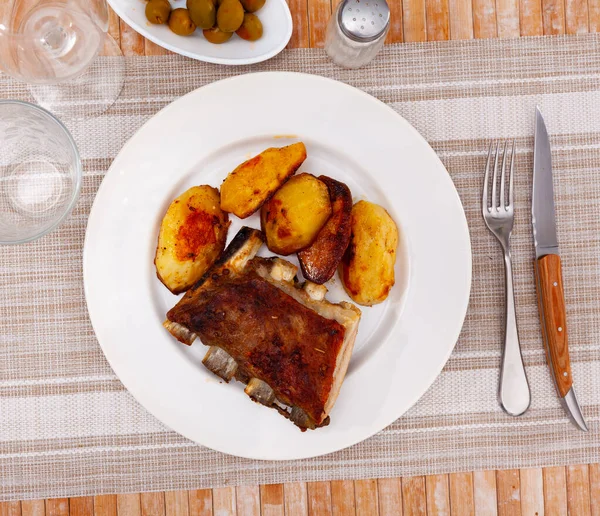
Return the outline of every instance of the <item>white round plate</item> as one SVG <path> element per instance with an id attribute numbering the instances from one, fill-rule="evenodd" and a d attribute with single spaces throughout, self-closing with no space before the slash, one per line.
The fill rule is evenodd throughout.
<path id="1" fill-rule="evenodd" d="M 453 183 L 436 154 L 410 124 L 389 107 L 358 89 L 318 76 L 278 72 L 245 75 L 210 84 L 175 101 L 146 123 L 116 157 L 99 190 L 89 218 L 84 251 L 84 283 L 90 318 L 103 351 L 121 381 L 145 408 L 174 430 L 196 442 L 219 451 L 248 458 L 277 460 L 313 457 L 341 449 L 368 438 L 397 419 L 423 395 L 441 371 L 458 338 L 467 307 L 471 280 L 471 249 L 466 218 Z M 188 187 L 201 184 L 217 186 L 236 165 L 270 146 L 281 146 L 300 140 L 306 142 L 308 158 L 299 170 L 333 177 L 349 185 L 355 200 L 366 198 L 385 207 L 400 227 L 401 239 L 396 270 L 396 284 L 384 304 L 364 308 L 348 374 L 327 427 L 304 433 L 276 412 L 250 401 L 239 382 L 223 383 L 200 364 L 207 348 L 197 341 L 191 348 L 179 343 L 161 326 L 167 312 L 178 300 L 156 278 L 153 258 L 161 219 L 171 201 Z M 336 276 L 329 284 L 329 300 L 347 299 Z M 228 240 L 244 225 L 234 215 Z M 243 223 L 258 227 L 256 214 Z"/>
<path id="2" fill-rule="evenodd" d="M 283 50 L 291 38 L 293 26 L 290 10 L 285 0 L 266 0 L 265 4 L 256 14 L 260 19 L 263 25 L 263 36 L 255 42 L 248 42 L 234 35 L 228 42 L 219 45 L 210 43 L 206 40 L 199 29 L 187 37 L 175 35 L 166 25 L 153 25 L 146 19 L 145 12 L 146 0 L 107 0 L 111 7 L 125 22 L 146 38 L 160 46 L 177 53 L 195 59 L 212 63 L 228 65 L 246 65 L 263 61 L 273 57 Z M 171 0 L 172 9 L 186 6 L 186 0 Z"/>

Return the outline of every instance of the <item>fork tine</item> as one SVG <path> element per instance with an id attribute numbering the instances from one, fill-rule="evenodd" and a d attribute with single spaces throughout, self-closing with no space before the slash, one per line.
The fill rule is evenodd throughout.
<path id="1" fill-rule="evenodd" d="M 510 172 L 509 185 L 509 207 L 513 207 L 514 195 L 513 181 L 514 171 L 515 148 L 515 139 L 513 139 L 512 145 L 511 160 L 509 174 Z"/>
<path id="2" fill-rule="evenodd" d="M 489 194 L 489 173 L 493 143 L 494 142 L 490 142 L 490 146 L 489 148 L 485 171 L 482 198 L 482 212 L 484 215 L 489 212 L 488 200 Z"/>
<path id="3" fill-rule="evenodd" d="M 503 153 L 501 171 L 500 188 L 500 192 L 499 207 L 506 209 L 505 185 L 506 177 L 506 167 L 507 157 L 508 141 L 505 142 Z"/>
<path id="4" fill-rule="evenodd" d="M 498 141 L 496 145 L 496 150 L 494 162 L 494 169 L 492 181 L 493 181 L 492 186 L 492 198 L 491 202 L 492 206 L 492 209 L 497 211 L 499 204 L 497 198 L 497 174 L 498 170 L 499 148 L 500 142 Z"/>

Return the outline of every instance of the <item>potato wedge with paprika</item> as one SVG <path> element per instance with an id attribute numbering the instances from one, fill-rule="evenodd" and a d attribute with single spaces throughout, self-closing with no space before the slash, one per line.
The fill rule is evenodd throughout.
<path id="1" fill-rule="evenodd" d="M 314 241 L 318 233 L 331 215 L 331 203 L 327 186 L 311 174 L 303 173 L 290 178 L 261 208 L 261 227 L 265 235 L 267 246 L 273 252 L 284 255 L 288 255 L 308 246 Z"/>
<path id="2" fill-rule="evenodd" d="M 229 224 L 228 214 L 220 209 L 219 191 L 211 186 L 206 185 L 192 187 L 174 200 L 169 207 L 161 223 L 155 259 L 155 264 L 158 278 L 172 293 L 177 294 L 185 291 L 195 284 L 219 257 L 225 246 Z"/>
<path id="3" fill-rule="evenodd" d="M 261 207 L 288 178 L 294 174 L 306 159 L 306 149 L 302 141 L 282 148 L 270 148 L 241 164 L 229 174 L 221 186 L 221 209 L 225 211 L 230 212 L 243 219 L 249 216 Z"/>

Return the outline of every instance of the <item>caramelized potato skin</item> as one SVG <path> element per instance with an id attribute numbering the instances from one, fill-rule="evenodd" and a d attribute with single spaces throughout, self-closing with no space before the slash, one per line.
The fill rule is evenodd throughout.
<path id="1" fill-rule="evenodd" d="M 220 200 L 218 189 L 206 185 L 191 188 L 176 198 L 171 204 L 162 220 L 154 262 L 159 280 L 174 294 L 182 293 L 194 285 L 218 258 L 224 249 L 229 225 L 228 214 L 219 208 Z"/>
<path id="2" fill-rule="evenodd" d="M 340 264 L 340 275 L 344 288 L 353 301 L 361 305 L 370 306 L 383 302 L 387 297 L 395 281 L 394 268 L 399 237 L 397 226 L 385 209 L 376 204 L 365 201 L 360 201 L 352 207 L 351 222 L 351 233 L 350 242 Z"/>
<path id="3" fill-rule="evenodd" d="M 318 284 L 322 284 L 332 278 L 349 244 L 351 233 L 352 196 L 348 187 L 343 183 L 322 175 L 318 179 L 327 185 L 332 207 L 332 215 L 319 232 L 314 242 L 308 247 L 298 252 L 298 256 L 303 275 L 307 279 Z"/>
<path id="4" fill-rule="evenodd" d="M 241 164 L 229 174 L 221 186 L 221 210 L 233 213 L 240 218 L 246 218 L 259 209 L 275 192 L 281 186 L 297 171 L 306 158 L 306 149 L 302 141 L 282 148 L 270 148 Z"/>
<path id="5" fill-rule="evenodd" d="M 261 227 L 265 235 L 268 248 L 273 252 L 284 255 L 288 255 L 308 246 L 314 241 L 323 226 L 331 215 L 331 204 L 327 186 L 317 178 L 307 173 L 303 173 L 293 177 L 273 195 L 271 199 L 262 206 L 261 213 Z"/>

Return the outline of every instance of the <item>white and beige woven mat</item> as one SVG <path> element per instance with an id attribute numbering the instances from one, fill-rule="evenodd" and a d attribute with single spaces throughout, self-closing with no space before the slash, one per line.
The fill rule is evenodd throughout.
<path id="1" fill-rule="evenodd" d="M 73 214 L 59 230 L 33 244 L 0 248 L 0 499 L 20 499 L 310 480 L 349 479 L 593 462 L 600 462 L 600 36 L 587 36 L 395 45 L 387 48 L 370 67 L 356 71 L 338 70 L 320 50 L 289 50 L 264 65 L 245 68 L 218 67 L 172 56 L 131 58 L 124 92 L 109 113 L 94 119 L 69 123 L 84 160 L 85 174 L 81 198 Z M 259 70 L 288 70 L 320 74 L 352 84 L 391 105 L 425 136 L 447 167 L 465 206 L 472 238 L 474 266 L 470 308 L 457 347 L 436 383 L 408 413 L 374 437 L 347 450 L 316 459 L 293 462 L 259 462 L 222 455 L 185 440 L 152 417 L 129 395 L 106 362 L 87 317 L 82 280 L 82 252 L 87 216 L 100 182 L 120 148 L 145 121 L 165 105 L 197 87 L 228 76 Z M 540 105 L 552 137 L 560 244 L 563 256 L 573 375 L 590 431 L 586 435 L 571 426 L 557 399 L 545 361 L 535 304 L 530 209 L 534 107 Z M 529 412 L 518 420 L 503 414 L 496 400 L 502 333 L 503 273 L 500 249 L 484 226 L 479 209 L 482 172 L 490 138 L 515 137 L 518 145 L 514 247 L 518 319 L 533 399 Z M 3 76 L 0 80 L 0 98 L 27 98 L 26 89 Z M 374 142 L 379 128 L 372 127 Z"/>

